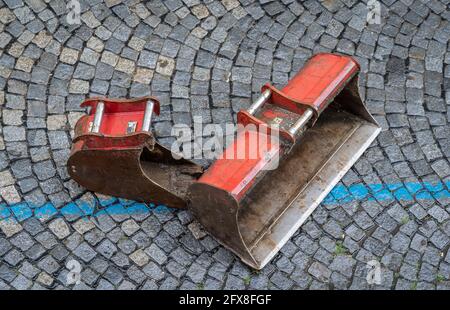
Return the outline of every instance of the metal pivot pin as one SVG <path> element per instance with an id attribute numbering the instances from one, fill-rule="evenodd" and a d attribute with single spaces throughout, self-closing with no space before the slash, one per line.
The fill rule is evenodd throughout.
<path id="1" fill-rule="evenodd" d="M 252 115 L 267 101 L 271 94 L 271 93 L 270 89 L 266 89 L 256 101 L 249 107 L 247 111 Z"/>
<path id="2" fill-rule="evenodd" d="M 92 128 L 91 132 L 96 133 L 98 133 L 100 129 L 101 124 L 104 112 L 104 104 L 101 100 L 97 105 Z"/>
<path id="3" fill-rule="evenodd" d="M 311 108 L 307 108 L 303 114 L 301 116 L 293 125 L 289 130 L 289 134 L 290 132 L 293 136 L 294 135 L 300 130 L 305 127 L 308 122 L 312 117 L 313 115 L 313 111 Z"/>
<path id="4" fill-rule="evenodd" d="M 150 131 L 151 120 L 153 112 L 154 107 L 154 103 L 152 100 L 148 100 L 146 106 L 143 122 L 142 127 L 142 131 Z"/>

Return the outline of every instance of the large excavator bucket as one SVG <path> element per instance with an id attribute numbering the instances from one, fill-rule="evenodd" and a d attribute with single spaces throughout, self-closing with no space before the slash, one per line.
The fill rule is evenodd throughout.
<path id="1" fill-rule="evenodd" d="M 223 156 L 211 165 L 199 180 L 191 185 L 189 192 L 189 207 L 200 222 L 217 240 L 236 254 L 247 264 L 256 269 L 262 269 L 298 229 L 342 177 L 369 146 L 380 131 L 380 127 L 366 109 L 358 94 L 357 81 L 358 65 L 351 57 L 332 54 L 319 54 L 312 57 L 298 74 L 281 91 L 268 83 L 263 87 L 261 97 L 246 111 L 239 111 L 238 123 L 248 125 L 226 149 Z M 250 159 L 248 139 L 254 136 L 262 137 L 262 127 L 268 135 L 276 131 L 280 136 L 280 143 L 265 142 L 263 154 Z M 235 154 L 240 147 L 246 149 L 244 158 L 227 158 L 226 153 Z M 273 161 L 278 161 L 278 166 L 274 169 Z"/>
<path id="2" fill-rule="evenodd" d="M 108 195 L 140 201 L 157 203 L 171 207 L 182 208 L 186 207 L 186 195 L 188 187 L 203 173 L 201 167 L 185 159 L 174 159 L 170 151 L 156 142 L 150 129 L 152 114 L 159 114 L 159 101 L 153 97 L 124 100 L 120 99 L 96 98 L 87 99 L 82 103 L 81 107 L 90 107 L 90 113 L 80 118 L 75 127 L 75 136 L 73 140 L 72 150 L 68 162 L 68 172 L 73 179 L 89 190 Z"/>

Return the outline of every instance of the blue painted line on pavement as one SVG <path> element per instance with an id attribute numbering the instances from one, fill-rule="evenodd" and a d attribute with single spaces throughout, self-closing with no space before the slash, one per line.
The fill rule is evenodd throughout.
<path id="1" fill-rule="evenodd" d="M 327 205 L 334 204 L 342 204 L 354 201 L 360 201 L 366 199 L 370 201 L 378 201 L 395 200 L 399 201 L 434 200 L 450 199 L 450 181 L 445 182 L 438 182 L 434 183 L 428 182 L 412 182 L 385 184 L 371 184 L 367 185 L 360 183 L 347 186 L 340 184 L 334 187 L 327 197 L 324 199 L 323 204 Z"/>
<path id="2" fill-rule="evenodd" d="M 87 200 L 79 199 L 69 203 L 57 209 L 53 204 L 49 202 L 41 206 L 33 206 L 31 203 L 23 202 L 11 205 L 4 204 L 0 204 L 0 220 L 10 219 L 14 219 L 21 222 L 34 216 L 41 220 L 45 220 L 60 216 L 75 220 L 79 218 L 97 218 L 106 214 L 112 216 L 133 216 L 146 215 L 150 213 L 164 213 L 171 212 L 173 210 L 162 205 L 157 206 L 153 204 L 140 203 L 128 200 L 111 197 L 106 198 Z M 450 181 L 443 182 L 439 181 L 434 183 L 428 182 L 412 182 L 385 184 L 371 184 L 367 185 L 359 183 L 348 186 L 341 184 L 336 185 L 323 201 L 322 204 L 327 205 L 341 205 L 356 201 L 395 201 L 411 202 L 423 200 L 431 200 L 440 201 L 450 199 Z M 96 209 L 100 206 L 100 210 Z"/>

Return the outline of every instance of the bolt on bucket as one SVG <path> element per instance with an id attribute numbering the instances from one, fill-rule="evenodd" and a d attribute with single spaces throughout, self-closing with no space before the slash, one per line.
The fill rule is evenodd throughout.
<path id="1" fill-rule="evenodd" d="M 185 159 L 174 159 L 170 151 L 163 146 L 156 142 L 150 128 L 153 113 L 159 114 L 159 101 L 153 96 L 127 100 L 121 99 L 93 98 L 85 100 L 80 106 L 85 107 L 90 107 L 90 113 L 80 118 L 75 127 L 75 135 L 70 156 L 67 165 L 70 176 L 82 186 L 92 191 L 104 194 L 138 201 L 151 202 L 177 208 L 185 208 L 187 189 L 202 173 L 201 167 Z"/>
<path id="2" fill-rule="evenodd" d="M 359 66 L 351 57 L 332 54 L 317 54 L 311 58 L 284 88 L 280 90 L 269 84 L 263 86 L 261 95 L 249 109 L 238 112 L 238 120 L 245 128 L 224 152 L 225 156 L 217 160 L 189 189 L 189 207 L 199 221 L 218 241 L 237 255 L 247 264 L 256 269 L 262 269 L 298 229 L 378 135 L 381 129 L 365 107 L 358 94 L 357 77 Z M 280 143 L 264 142 L 262 154 L 249 158 L 249 138 L 256 136 L 273 135 L 274 131 L 280 138 Z M 227 158 L 226 153 L 235 154 L 239 148 L 244 149 L 244 158 Z"/>

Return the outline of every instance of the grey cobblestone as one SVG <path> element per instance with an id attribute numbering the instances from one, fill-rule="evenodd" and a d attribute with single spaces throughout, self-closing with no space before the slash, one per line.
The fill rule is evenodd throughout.
<path id="1" fill-rule="evenodd" d="M 320 263 L 316 262 L 313 262 L 308 270 L 308 271 L 311 275 L 317 279 L 322 282 L 328 282 L 331 275 L 331 271 L 324 265 Z"/>
<path id="2" fill-rule="evenodd" d="M 230 288 L 281 289 L 368 289 L 365 264 L 370 259 L 378 259 L 385 269 L 382 285 L 375 288 L 418 289 L 448 288 L 450 227 L 448 198 L 434 192 L 426 199 L 421 198 L 426 188 L 414 193 L 410 199 L 399 198 L 400 185 L 447 182 L 450 175 L 449 154 L 449 92 L 445 92 L 449 77 L 448 28 L 449 16 L 444 2 L 383 1 L 389 15 L 380 26 L 366 25 L 364 4 L 353 1 L 298 2 L 286 1 L 211 1 L 198 5 L 197 1 L 152 1 L 148 2 L 84 1 L 80 27 L 65 27 L 66 6 L 56 1 L 34 1 L 4 0 L 1 21 L 0 47 L 6 51 L 0 57 L 0 163 L 0 259 L 6 263 L 0 266 L 0 289 L 66 288 L 64 262 L 73 257 L 88 265 L 82 272 L 82 284 L 71 288 L 126 289 Z M 161 99 L 162 112 L 155 120 L 154 129 L 159 140 L 170 142 L 172 124 L 183 122 L 192 125 L 192 115 L 202 115 L 207 122 L 223 123 L 235 120 L 237 111 L 248 106 L 264 82 L 285 84 L 312 54 L 321 51 L 334 51 L 355 56 L 361 65 L 360 90 L 369 108 L 384 130 L 340 183 L 347 188 L 360 183 L 368 185 L 384 183 L 383 193 L 390 193 L 393 198 L 365 199 L 337 205 L 320 205 L 275 260 L 257 275 L 241 264 L 234 255 L 196 227 L 189 211 L 119 215 L 109 213 L 122 202 L 78 203 L 75 209 L 85 212 L 93 207 L 103 214 L 87 222 L 77 214 L 43 220 L 31 218 L 5 223 L 2 202 L 13 203 L 25 200 L 39 207 L 49 201 L 54 204 L 58 215 L 68 210 L 68 203 L 87 193 L 72 180 L 65 169 L 75 122 L 85 111 L 78 106 L 84 98 L 93 95 L 128 97 L 152 94 Z"/>

